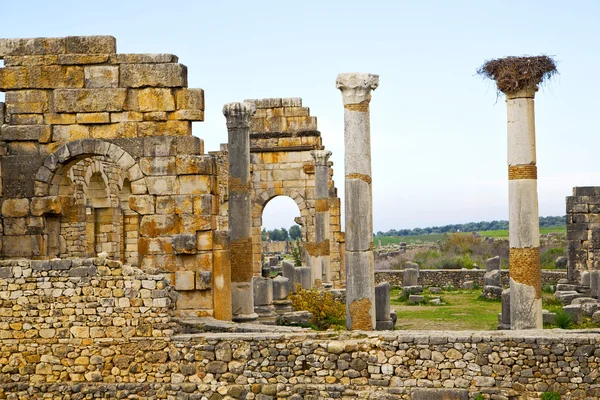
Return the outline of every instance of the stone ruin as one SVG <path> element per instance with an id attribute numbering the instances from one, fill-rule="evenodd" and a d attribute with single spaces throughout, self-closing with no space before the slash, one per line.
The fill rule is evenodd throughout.
<path id="1" fill-rule="evenodd" d="M 340 208 L 329 160 L 314 118 L 298 98 L 251 100 L 224 106 L 229 140 L 218 152 L 205 153 L 202 139 L 192 136 L 192 121 L 204 120 L 204 91 L 187 87 L 187 69 L 171 54 L 117 54 L 113 36 L 20 39 L 0 39 L 0 90 L 6 92 L 6 104 L 0 102 L 0 219 L 0 398 L 263 398 L 466 398 L 480 391 L 499 399 L 554 389 L 580 397 L 600 395 L 595 383 L 598 337 L 591 334 L 532 333 L 406 333 L 389 331 L 382 335 L 367 331 L 394 327 L 394 316 L 389 309 L 389 283 L 375 286 L 373 269 L 369 102 L 380 81 L 373 74 L 340 74 L 335 86 L 342 91 L 345 125 L 346 233 L 340 230 Z M 368 332 L 335 333 L 227 322 L 233 318 L 268 319 L 291 310 L 287 295 L 296 281 L 304 287 L 345 287 L 348 329 Z M 290 196 L 299 206 L 306 268 L 283 265 L 283 278 L 261 277 L 260 227 L 263 208 L 273 196 Z M 512 329 L 536 326 L 538 316 L 518 313 L 536 302 L 534 277 L 517 271 L 519 296 L 512 293 Z M 529 242 L 510 249 L 519 268 L 536 266 Z M 531 180 L 534 168 L 519 161 L 509 169 L 511 180 Z M 539 358 L 554 356 L 547 368 L 538 368 Z M 418 268 L 405 281 L 417 288 Z M 599 286 L 589 273 L 590 291 Z M 529 193 L 532 185 L 515 185 Z M 527 107 L 532 108 L 532 94 L 527 94 Z M 535 229 L 525 239 L 535 239 Z M 290 316 L 298 322 L 306 316 Z M 209 324 L 213 332 L 202 332 Z"/>

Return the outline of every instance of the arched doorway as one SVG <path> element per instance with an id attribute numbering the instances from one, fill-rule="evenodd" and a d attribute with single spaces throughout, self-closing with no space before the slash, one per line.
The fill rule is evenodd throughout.
<path id="1" fill-rule="evenodd" d="M 267 202 L 263 208 L 261 219 L 261 247 L 263 263 L 268 262 L 268 257 L 283 257 L 290 258 L 297 241 L 305 241 L 305 231 L 303 237 L 300 214 L 297 204 L 289 197 L 285 196 L 276 196 Z"/>

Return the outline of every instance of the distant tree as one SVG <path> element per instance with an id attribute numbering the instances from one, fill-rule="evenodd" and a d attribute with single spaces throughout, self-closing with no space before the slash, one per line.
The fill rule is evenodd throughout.
<path id="1" fill-rule="evenodd" d="M 284 240 L 282 234 L 280 230 L 276 229 L 275 229 L 271 231 L 270 232 L 270 239 L 274 241 L 280 241 Z"/>
<path id="2" fill-rule="evenodd" d="M 282 239 L 280 240 L 284 240 L 284 241 L 289 239 L 289 235 L 287 230 L 286 229 L 282 227 L 280 231 L 281 233 Z"/>
<path id="3" fill-rule="evenodd" d="M 269 236 L 267 231 L 264 227 L 261 232 L 261 235 L 262 241 L 267 241 Z"/>
<path id="4" fill-rule="evenodd" d="M 301 229 L 299 225 L 293 225 L 289 230 L 289 235 L 292 240 L 300 239 L 301 237 Z"/>

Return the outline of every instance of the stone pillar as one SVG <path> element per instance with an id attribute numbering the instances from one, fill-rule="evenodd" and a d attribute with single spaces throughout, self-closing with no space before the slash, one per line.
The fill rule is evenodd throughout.
<path id="1" fill-rule="evenodd" d="M 313 286 L 318 287 L 325 282 L 331 282 L 330 257 L 330 218 L 329 187 L 329 158 L 332 152 L 325 150 L 314 150 L 310 152 L 315 161 L 315 199 L 316 203 L 315 207 L 316 211 L 315 216 L 315 243 L 306 243 L 305 248 L 309 257 L 309 261 L 312 271 Z"/>
<path id="2" fill-rule="evenodd" d="M 371 167 L 370 125 L 369 105 L 371 98 L 371 91 L 378 87 L 379 77 L 373 74 L 347 73 L 338 75 L 335 86 L 341 90 L 344 108 L 345 172 L 345 224 L 346 300 L 347 329 L 352 330 L 373 330 L 376 326 L 373 246 Z"/>
<path id="3" fill-rule="evenodd" d="M 508 163 L 509 197 L 510 293 L 510 317 L 511 329 L 541 329 L 543 325 L 541 290 L 541 276 L 539 226 L 535 137 L 534 104 L 534 97 L 537 87 L 506 94 L 508 129 Z"/>
<path id="4" fill-rule="evenodd" d="M 254 320 L 258 317 L 254 310 L 253 287 L 252 283 L 253 271 L 251 194 L 249 123 L 255 112 L 255 106 L 250 103 L 243 102 L 226 104 L 223 109 L 227 124 L 228 134 L 228 148 L 229 176 L 228 180 L 229 200 L 230 257 L 231 263 L 232 319 L 237 322 Z"/>

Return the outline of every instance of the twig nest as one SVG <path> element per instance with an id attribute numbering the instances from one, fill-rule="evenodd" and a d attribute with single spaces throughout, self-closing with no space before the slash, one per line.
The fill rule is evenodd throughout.
<path id="1" fill-rule="evenodd" d="M 550 57 L 545 55 L 535 56 L 510 57 L 488 60 L 477 70 L 478 74 L 491 79 L 496 82 L 498 90 L 506 94 L 514 93 L 520 91 L 530 89 L 535 89 L 541 83 L 551 78 L 554 74 L 558 73 L 556 66 L 556 62 Z"/>

